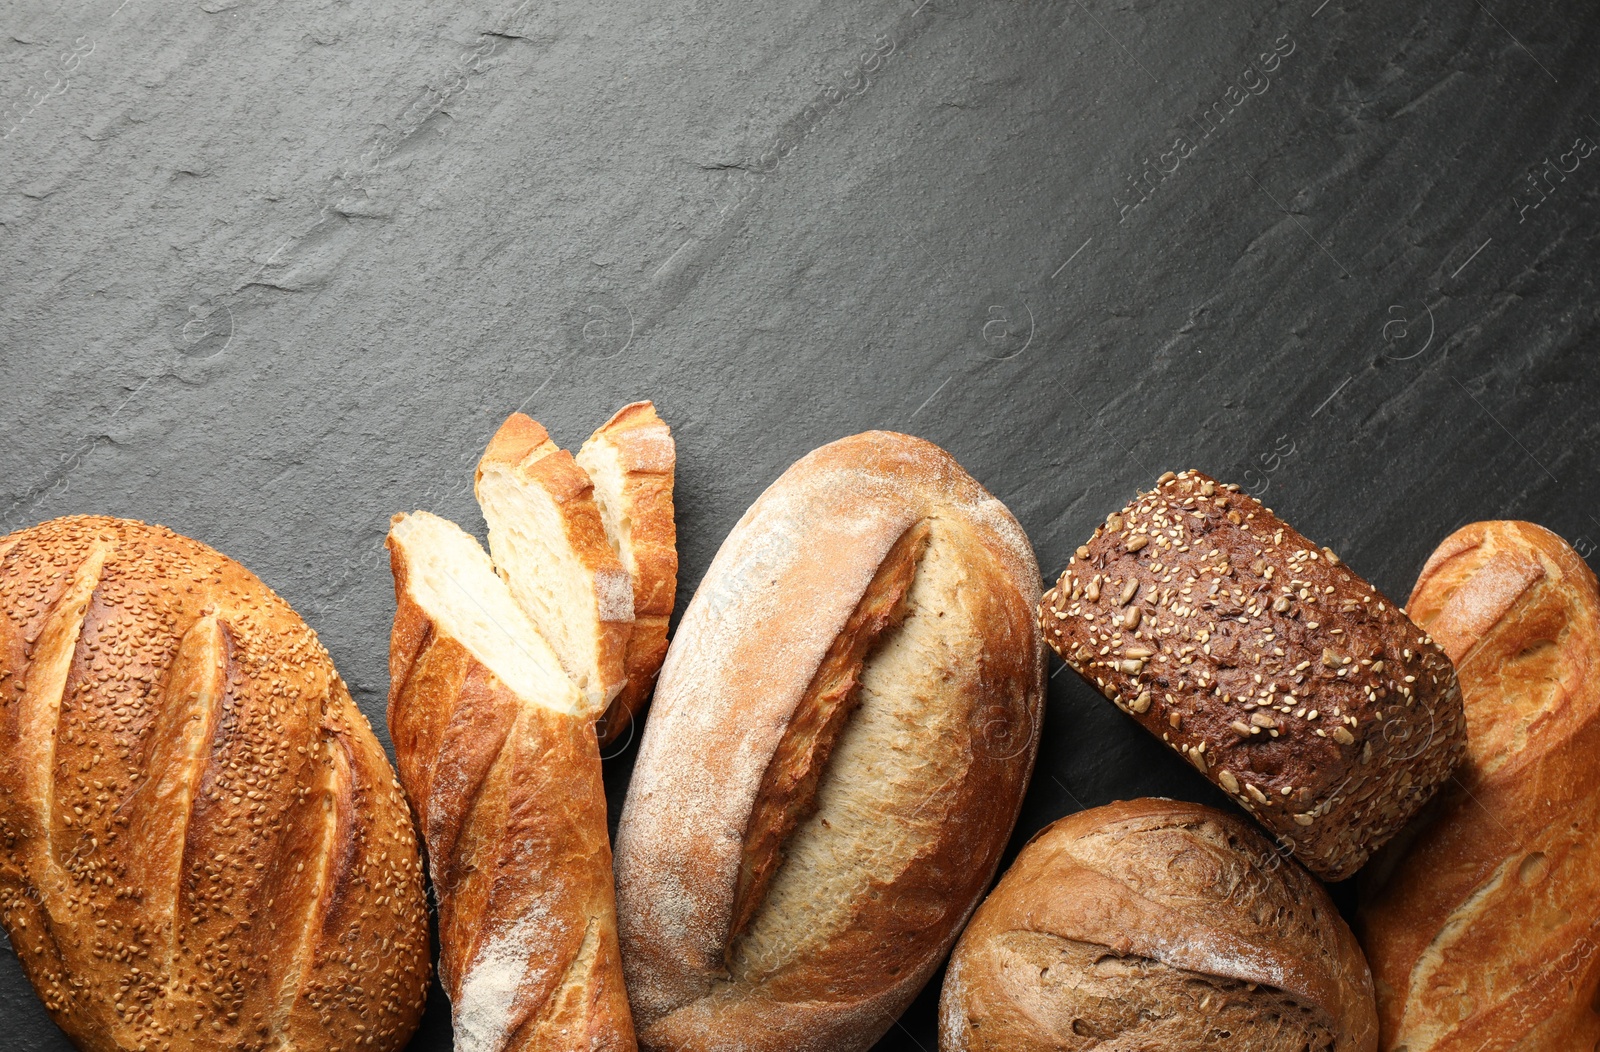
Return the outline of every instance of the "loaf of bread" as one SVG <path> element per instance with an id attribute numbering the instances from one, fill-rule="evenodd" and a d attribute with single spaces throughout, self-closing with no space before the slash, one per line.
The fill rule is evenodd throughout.
<path id="1" fill-rule="evenodd" d="M 541 425 L 521 413 L 513 413 L 494 435 L 477 467 L 475 490 L 488 526 L 490 554 L 517 603 L 549 643 L 583 696 L 585 707 L 597 715 L 605 711 L 626 683 L 625 656 L 633 619 L 632 580 L 607 538 L 590 478 L 567 451 L 558 448 Z"/>
<path id="2" fill-rule="evenodd" d="M 410 815 L 383 752 L 311 628 L 250 572 L 209 547 L 157 526 L 104 517 L 69 517 L 0 538 L 0 917 L 24 970 L 55 1021 L 84 1052 L 239 1050 L 243 1052 L 397 1050 L 407 1043 L 423 1011 L 429 972 L 428 931 L 420 860 Z"/>
<path id="3" fill-rule="evenodd" d="M 618 954 L 605 804 L 592 705 L 564 672 L 553 650 L 515 602 L 478 543 L 453 524 L 425 512 L 394 517 L 388 541 L 398 603 L 391 642 L 389 721 L 402 781 L 421 822 L 439 906 L 440 978 L 452 1003 L 455 1052 L 612 1052 L 636 1048 Z"/>
<path id="4" fill-rule="evenodd" d="M 669 428 L 659 417 L 650 401 L 640 401 L 623 407 L 584 443 L 575 459 L 593 481 L 595 499 L 609 540 L 632 578 L 633 620 L 624 661 L 626 683 L 597 725 L 602 746 L 629 730 L 651 694 L 667 648 L 668 623 L 676 597 L 677 556 L 673 496 L 676 447 Z"/>
<path id="5" fill-rule="evenodd" d="M 1600 601 L 1593 572 L 1558 536 L 1530 523 L 1500 521 L 1471 524 L 1449 537 L 1427 561 L 1408 605 L 1409 613 L 1437 639 L 1457 665 L 1466 707 L 1468 759 L 1424 816 L 1364 871 L 1359 926 L 1377 984 L 1384 1048 L 1390 1052 L 1538 1052 L 1600 1048 L 1600 692 Z"/>
<path id="6" fill-rule="evenodd" d="M 1253 814 L 1313 872 L 1331 881 L 1350 876 L 1423 805 L 1449 775 L 1463 754 L 1465 725 L 1455 672 L 1442 650 L 1394 604 L 1326 549 L 1316 546 L 1249 497 L 1196 471 L 1164 474 L 1156 487 L 1110 517 L 1076 553 L 1039 608 L 1045 639 L 1067 663 Z"/>
<path id="7" fill-rule="evenodd" d="M 755 502 L 726 539 L 684 615 L 663 668 L 617 835 L 616 860 L 624 965 L 643 1048 L 675 1052 L 844 1052 L 871 1046 L 925 984 L 989 882 L 1014 822 L 1036 753 L 1044 692 L 1044 651 L 1032 614 L 1041 587 L 1032 551 L 1016 520 L 945 452 L 918 438 L 872 431 L 829 444 L 798 461 Z"/>
<path id="8" fill-rule="evenodd" d="M 1378 1046 L 1372 981 L 1358 944 L 1321 885 L 1246 823 L 1199 804 L 1149 799 L 1111 804 L 1064 818 L 1036 835 L 976 913 L 951 958 L 940 1001 L 940 1052 L 1076 1052 L 1094 1049 L 1145 1049 L 1180 1052 L 1225 1048 L 1243 1052 L 1373 1052 Z"/>

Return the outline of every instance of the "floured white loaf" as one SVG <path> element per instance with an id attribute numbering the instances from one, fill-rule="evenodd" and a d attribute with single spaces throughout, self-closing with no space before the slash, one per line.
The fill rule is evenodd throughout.
<path id="1" fill-rule="evenodd" d="M 719 1049 L 836 1052 L 870 1047 L 923 986 L 988 884 L 1009 836 L 1035 758 L 1044 696 L 1044 648 L 1032 614 L 1042 588 L 1031 546 L 1013 517 L 944 451 L 922 439 L 871 431 L 823 446 L 793 465 L 749 509 L 726 540 L 689 605 L 665 661 L 618 832 L 616 862 L 624 966 L 643 1047 L 678 1052 Z"/>

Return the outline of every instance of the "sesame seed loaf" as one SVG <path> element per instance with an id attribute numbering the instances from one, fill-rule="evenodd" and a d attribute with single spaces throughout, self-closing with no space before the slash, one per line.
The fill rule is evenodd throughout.
<path id="1" fill-rule="evenodd" d="M 1378 1035 L 1372 980 L 1358 944 L 1324 889 L 1245 821 L 1196 804 L 1154 798 L 1110 804 L 1064 818 L 1035 835 L 976 913 L 951 958 L 940 1001 L 940 1052 L 1087 1052 L 1092 1049 L 1229 1049 L 1247 1052 L 1376 1052 Z"/>
<path id="2" fill-rule="evenodd" d="M 1374 971 L 1384 1047 L 1419 1052 L 1539 1052 L 1600 1047 L 1600 822 L 1600 591 L 1582 557 L 1555 534 L 1529 522 L 1497 521 L 1469 524 L 1448 537 L 1426 562 L 1408 602 L 1409 613 L 1430 630 L 1458 665 L 1468 721 L 1468 755 L 1453 784 L 1362 872 L 1358 930 Z"/>
<path id="3" fill-rule="evenodd" d="M 0 538 L 0 916 L 23 968 L 56 1023 L 86 1052 L 238 1050 L 244 1052 L 396 1051 L 407 1043 L 422 1014 L 429 975 L 428 931 L 419 852 L 410 814 L 385 755 L 313 631 L 255 575 L 211 548 L 156 525 L 74 515 Z"/>
<path id="4" fill-rule="evenodd" d="M 1432 796 L 1463 755 L 1465 724 L 1454 668 L 1442 650 L 1394 604 L 1324 548 L 1319 548 L 1252 498 L 1195 471 L 1164 475 L 1156 487 L 1107 520 L 1075 555 L 1039 607 L 1045 639 L 1067 663 L 1252 813 L 1316 874 L 1335 881 L 1350 876 Z"/>

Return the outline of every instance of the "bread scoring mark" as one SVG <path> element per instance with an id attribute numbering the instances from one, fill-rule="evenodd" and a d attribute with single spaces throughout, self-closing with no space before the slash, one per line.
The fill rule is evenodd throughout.
<path id="1" fill-rule="evenodd" d="M 847 621 L 820 662 L 808 688 L 789 716 L 785 733 L 771 755 L 743 837 L 744 846 L 727 943 L 731 946 L 744 932 L 765 897 L 766 888 L 782 861 L 782 847 L 801 821 L 815 811 L 817 788 L 835 745 L 860 701 L 860 679 L 871 649 L 907 616 L 906 598 L 932 532 L 927 518 L 912 523 L 890 548 Z"/>
<path id="2" fill-rule="evenodd" d="M 111 548 L 109 544 L 94 543 L 57 600 L 34 645 L 19 714 L 19 766 L 25 787 L 21 799 L 36 801 L 37 819 L 33 827 L 41 834 L 35 857 L 49 875 L 47 887 L 64 888 L 65 875 L 60 866 L 58 843 L 65 838 L 75 839 L 73 816 L 68 812 L 56 813 L 56 782 L 61 773 L 56 768 L 56 748 L 62 708 L 69 676 L 75 664 L 81 632 Z"/>
<path id="3" fill-rule="evenodd" d="M 584 1001 L 596 980 L 594 972 L 599 955 L 598 921 L 591 916 L 587 923 L 578 949 L 563 972 L 554 989 L 535 1013 L 529 1013 L 507 1037 L 504 1047 L 535 1049 L 569 1047 L 578 1047 L 590 1034 L 573 1034 L 560 1027 L 559 1018 L 573 1015 L 586 1020 L 592 1015 Z"/>
<path id="4" fill-rule="evenodd" d="M 159 971 L 171 977 L 178 944 L 178 928 L 174 921 L 185 876 L 185 850 L 198 786 L 213 749 L 218 717 L 226 690 L 227 632 L 213 611 L 199 618 L 181 637 L 162 691 L 144 765 L 148 777 L 118 810 L 127 812 L 133 854 L 146 862 L 150 877 L 145 902 L 151 915 L 162 918 L 166 966 Z"/>
<path id="5" fill-rule="evenodd" d="M 542 946 L 552 919 L 537 901 L 512 922 L 506 933 L 487 939 L 464 971 L 459 990 L 452 1000 L 453 1039 L 456 1052 L 499 1052 L 508 1047 L 513 1023 L 513 1011 L 520 990 L 530 983 L 529 974 L 543 957 Z"/>
<path id="6" fill-rule="evenodd" d="M 308 982 L 317 956 L 327 935 L 326 922 L 341 879 L 349 869 L 354 848 L 352 807 L 353 773 L 349 747 L 342 737 L 323 731 L 321 752 L 327 755 L 320 762 L 323 780 L 316 793 L 320 805 L 315 807 L 319 836 L 309 858 L 295 861 L 297 875 L 303 865 L 306 871 L 295 898 L 303 904 L 299 924 L 287 924 L 291 941 L 286 941 L 288 964 L 283 973 L 277 993 L 272 1033 L 283 1036 L 288 1026 L 290 1015 Z M 279 1038 L 286 1047 L 290 1043 L 286 1035 Z"/>

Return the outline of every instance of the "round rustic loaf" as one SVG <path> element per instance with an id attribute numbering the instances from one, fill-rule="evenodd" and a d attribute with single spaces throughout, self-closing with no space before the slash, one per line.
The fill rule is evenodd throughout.
<path id="1" fill-rule="evenodd" d="M 157 526 L 103 517 L 69 517 L 0 537 L 0 917 L 26 973 L 56 1023 L 86 1052 L 397 1050 L 406 1043 L 421 1017 L 429 973 L 428 935 L 419 854 L 411 818 L 387 759 L 314 634 L 284 602 L 244 568 L 204 545 Z"/>
<path id="2" fill-rule="evenodd" d="M 1077 1052 L 1090 1049 L 1233 1050 L 1237 1052 L 1372 1052 L 1378 1045 L 1372 980 L 1356 940 L 1321 886 L 1244 821 L 1196 804 L 1147 798 L 1076 813 L 1047 827 L 1030 842 L 974 916 L 951 958 L 940 1001 L 940 1052 Z"/>

